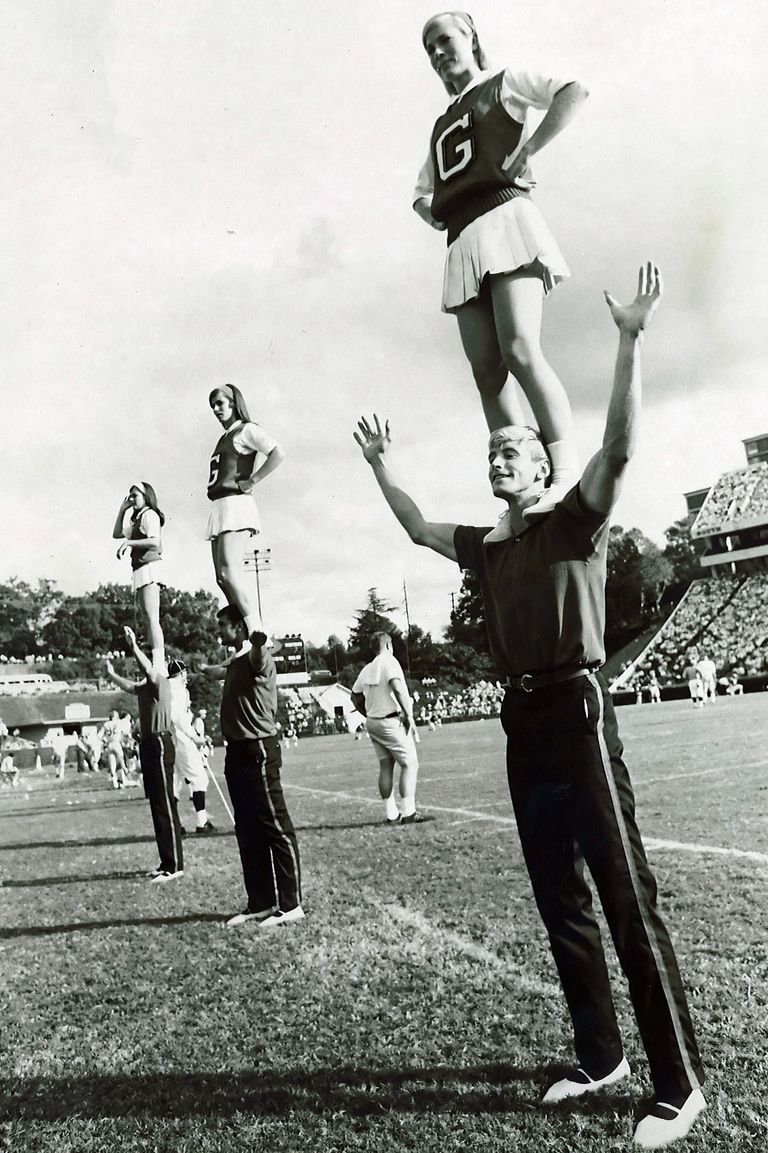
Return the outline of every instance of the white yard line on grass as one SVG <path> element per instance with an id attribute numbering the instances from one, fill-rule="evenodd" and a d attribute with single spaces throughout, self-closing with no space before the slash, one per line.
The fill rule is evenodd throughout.
<path id="1" fill-rule="evenodd" d="M 433 923 L 420 911 L 399 904 L 381 901 L 371 893 L 365 893 L 366 899 L 382 913 L 399 924 L 407 927 L 443 949 L 448 949 L 479 962 L 501 976 L 512 979 L 519 988 L 542 997 L 552 997 L 558 995 L 558 987 L 551 983 L 528 976 L 523 967 L 512 962 L 503 960 L 490 950 L 466 937 Z"/>
<path id="2" fill-rule="evenodd" d="M 746 859 L 768 865 L 768 854 L 756 851 L 707 845 L 698 843 L 687 843 L 663 839 L 649 838 L 644 838 L 644 842 L 647 848 L 654 850 L 670 850 L 708 855 L 731 856 L 742 859 Z"/>
<path id="3" fill-rule="evenodd" d="M 670 850 L 708 855 L 728 856 L 768 864 L 768 854 L 756 851 L 646 837 L 644 841 L 647 848 L 653 850 Z M 465 818 L 469 821 L 482 821 L 507 827 L 516 825 L 514 817 L 508 817 L 495 813 L 489 813 L 430 804 L 426 805 L 420 804 L 419 808 L 426 812 L 443 813 Z M 351 793 L 307 787 L 284 782 L 283 787 L 288 789 L 320 796 L 328 800 L 346 800 L 378 807 L 382 804 L 381 799 L 361 796 Z M 451 824 L 463 824 L 469 822 L 461 821 Z"/>

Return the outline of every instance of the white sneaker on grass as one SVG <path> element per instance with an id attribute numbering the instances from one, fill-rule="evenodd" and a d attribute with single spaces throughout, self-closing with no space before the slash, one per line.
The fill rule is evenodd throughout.
<path id="1" fill-rule="evenodd" d="M 230 928 L 239 926 L 247 923 L 253 921 L 261 922 L 274 915 L 274 909 L 269 909 L 258 912 L 251 912 L 248 908 L 242 912 L 235 915 L 228 919 L 225 923 L 225 927 Z"/>
<path id="2" fill-rule="evenodd" d="M 295 908 L 286 912 L 280 911 L 260 921 L 258 925 L 259 929 L 269 928 L 303 920 L 305 915 L 300 905 Z"/>
<path id="3" fill-rule="evenodd" d="M 645 1149 L 658 1149 L 685 1137 L 698 1116 L 706 1107 L 706 1101 L 700 1089 L 694 1089 L 680 1108 L 661 1102 L 656 1102 L 653 1106 L 651 1112 L 641 1119 L 636 1128 L 633 1141 L 636 1146 Z"/>
<path id="4" fill-rule="evenodd" d="M 570 1075 L 554 1083 L 546 1092 L 542 1100 L 544 1104 L 550 1104 L 591 1093 L 616 1082 L 629 1075 L 631 1070 L 626 1058 L 622 1058 L 621 1062 L 603 1078 L 593 1079 L 580 1067 Z"/>
<path id="5" fill-rule="evenodd" d="M 157 884 L 164 883 L 173 880 L 180 879 L 184 874 L 184 870 L 178 870 L 174 872 L 167 870 L 162 870 L 150 876 L 150 883 Z"/>

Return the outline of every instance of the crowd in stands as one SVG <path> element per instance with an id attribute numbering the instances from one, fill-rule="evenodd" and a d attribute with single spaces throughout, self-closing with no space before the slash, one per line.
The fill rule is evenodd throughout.
<path id="1" fill-rule="evenodd" d="M 428 692 L 415 703 L 415 718 L 418 724 L 424 724 L 431 728 L 439 726 L 445 719 L 460 720 L 493 717 L 497 717 L 500 713 L 505 689 L 500 683 L 481 680 L 477 685 L 468 686 L 461 690 L 436 692 Z"/>
<path id="2" fill-rule="evenodd" d="M 723 474 L 707 496 L 692 527 L 692 536 L 701 536 L 716 533 L 746 520 L 755 520 L 762 516 L 768 517 L 768 463 L 760 462 L 745 468 Z"/>
<path id="3" fill-rule="evenodd" d="M 768 672 L 768 574 L 761 573 L 743 577 L 702 579 L 694 582 L 686 596 L 661 630 L 651 647 L 636 665 L 632 681 L 641 683 L 653 671 L 663 685 L 681 681 L 692 650 L 708 655 L 714 662 L 721 677 L 734 673 L 749 676 Z"/>

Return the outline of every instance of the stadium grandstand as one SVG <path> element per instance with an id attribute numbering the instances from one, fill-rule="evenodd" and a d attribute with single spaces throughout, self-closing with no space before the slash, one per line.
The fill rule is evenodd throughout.
<path id="1" fill-rule="evenodd" d="M 693 581 L 675 610 L 637 658 L 613 681 L 612 689 L 642 685 L 649 674 L 654 671 L 660 683 L 668 685 L 681 681 L 693 654 L 709 656 L 716 664 L 719 676 L 735 672 L 748 677 L 768 674 L 768 434 L 744 440 L 747 466 L 722 474 L 710 489 L 700 489 L 686 495 L 692 534 L 703 576 Z"/>

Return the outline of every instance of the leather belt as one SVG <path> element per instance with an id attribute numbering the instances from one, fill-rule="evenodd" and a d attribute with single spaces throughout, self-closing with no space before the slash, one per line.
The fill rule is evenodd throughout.
<path id="1" fill-rule="evenodd" d="M 519 691 L 532 692 L 538 689 L 579 678 L 590 674 L 599 666 L 591 665 L 566 668 L 539 673 L 525 673 L 518 676 L 506 676 L 505 681 L 505 687 Z"/>
<path id="2" fill-rule="evenodd" d="M 382 717 L 372 717 L 369 719 L 392 719 L 401 715 L 398 710 Z"/>

